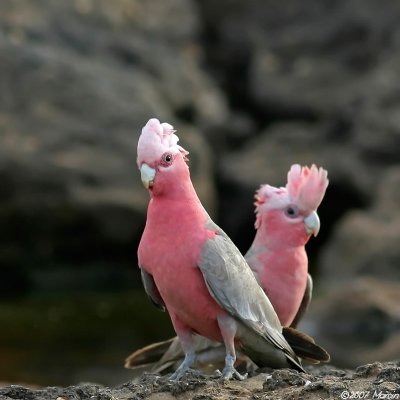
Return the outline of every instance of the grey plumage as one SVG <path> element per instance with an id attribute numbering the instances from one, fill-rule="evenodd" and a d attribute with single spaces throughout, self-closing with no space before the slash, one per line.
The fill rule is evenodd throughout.
<path id="1" fill-rule="evenodd" d="M 263 359 L 263 364 L 268 362 L 265 358 L 270 359 L 274 367 L 278 366 L 283 367 L 293 366 L 299 370 L 303 370 L 300 361 L 282 334 L 282 327 L 271 303 L 257 282 L 250 268 L 238 249 L 224 232 L 210 221 L 208 227 L 213 227 L 216 234 L 215 238 L 207 240 L 202 249 L 199 266 L 211 295 L 221 307 L 228 311 L 231 316 L 238 322 L 238 332 L 236 336 L 239 340 L 245 354 L 252 353 L 252 358 Z M 254 357 L 261 352 L 269 353 L 267 357 Z"/>
<path id="2" fill-rule="evenodd" d="M 165 304 L 161 296 L 155 283 L 152 275 L 148 273 L 143 269 L 141 267 L 141 277 L 144 288 L 146 293 L 153 304 L 158 308 L 163 311 L 166 309 Z"/>
<path id="3" fill-rule="evenodd" d="M 309 304 L 311 303 L 312 297 L 313 283 L 312 278 L 310 274 L 308 274 L 307 279 L 307 284 L 305 290 L 304 295 L 298 310 L 295 317 L 292 322 L 290 326 L 292 328 L 296 328 L 298 324 L 303 317 L 308 308 Z"/>

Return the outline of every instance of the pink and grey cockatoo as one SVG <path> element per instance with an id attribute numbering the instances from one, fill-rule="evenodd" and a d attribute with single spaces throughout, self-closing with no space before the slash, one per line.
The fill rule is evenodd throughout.
<path id="1" fill-rule="evenodd" d="M 258 282 L 268 296 L 283 326 L 295 327 L 303 315 L 311 299 L 312 285 L 311 277 L 308 273 L 308 262 L 305 245 L 312 234 L 317 235 L 320 228 L 320 221 L 316 211 L 324 196 L 328 184 L 327 171 L 314 165 L 309 168 L 295 164 L 290 169 L 286 186 L 278 188 L 263 184 L 256 194 L 256 236 L 245 258 L 256 277 Z M 176 338 L 150 345 L 138 350 L 126 359 L 125 366 L 130 369 L 147 365 L 160 372 L 168 368 L 183 356 Z M 203 368 L 210 364 L 220 364 L 222 357 L 221 346 L 203 339 L 196 338 L 196 350 L 199 365 Z M 321 361 L 327 361 L 330 357 L 326 355 Z"/>
<path id="2" fill-rule="evenodd" d="M 168 311 L 185 355 L 184 360 L 174 373 L 172 378 L 180 378 L 194 363 L 197 354 L 192 335 L 198 334 L 212 341 L 225 343 L 225 366 L 222 373 L 225 378 L 242 377 L 235 369 L 236 346 L 259 365 L 277 368 L 290 367 L 303 371 L 300 360 L 282 333 L 282 326 L 268 298 L 257 282 L 244 258 L 229 238 L 211 219 L 201 204 L 192 185 L 186 159 L 187 151 L 180 147 L 172 126 L 166 123 L 161 124 L 157 119 L 150 119 L 139 137 L 137 162 L 143 183 L 150 193 L 146 224 L 138 251 L 139 265 L 145 290 L 154 303 Z M 298 348 L 318 347 L 304 335 L 292 330 L 285 335 L 292 338 Z"/>
<path id="3" fill-rule="evenodd" d="M 317 235 L 320 228 L 320 221 L 317 213 L 317 209 L 322 201 L 328 184 L 327 171 L 314 165 L 309 168 L 294 164 L 288 173 L 286 186 L 279 188 L 263 184 L 256 194 L 256 234 L 253 242 L 245 257 L 261 286 L 270 300 L 283 326 L 290 326 L 295 327 L 303 315 L 311 299 L 312 287 L 312 280 L 308 272 L 308 261 L 305 246 L 312 234 Z"/>

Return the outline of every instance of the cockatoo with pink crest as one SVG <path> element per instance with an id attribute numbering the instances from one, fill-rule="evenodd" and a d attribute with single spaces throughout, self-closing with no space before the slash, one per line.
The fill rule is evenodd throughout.
<path id="1" fill-rule="evenodd" d="M 212 221 L 198 198 L 191 181 L 186 157 L 188 152 L 178 145 L 178 138 L 175 134 L 172 126 L 166 123 L 161 124 L 157 119 L 150 119 L 142 131 L 138 144 L 137 162 L 143 183 L 150 193 L 146 224 L 138 250 L 138 258 L 145 290 L 153 302 L 160 307 L 167 309 L 185 355 L 182 362 L 173 375 L 173 379 L 178 379 L 196 362 L 196 345 L 193 337 L 197 334 L 215 342 L 223 343 L 225 348 L 224 368 L 222 374 L 227 380 L 232 377 L 243 378 L 235 369 L 236 347 L 259 365 L 276 368 L 289 367 L 304 371 L 300 361 L 288 341 L 294 342 L 298 350 L 316 354 L 316 357 L 325 357 L 326 353 L 309 338 L 293 329 L 285 332 L 274 309 L 242 255 L 226 234 Z"/>
<path id="2" fill-rule="evenodd" d="M 288 173 L 286 187 L 278 188 L 268 185 L 262 185 L 256 194 L 256 233 L 254 241 L 245 256 L 246 260 L 253 271 L 259 283 L 271 301 L 282 325 L 295 327 L 304 313 L 311 299 L 312 285 L 312 280 L 308 272 L 308 260 L 305 246 L 312 234 L 316 236 L 320 228 L 320 221 L 317 213 L 317 209 L 322 201 L 328 184 L 327 171 L 314 165 L 309 168 L 294 164 Z"/>

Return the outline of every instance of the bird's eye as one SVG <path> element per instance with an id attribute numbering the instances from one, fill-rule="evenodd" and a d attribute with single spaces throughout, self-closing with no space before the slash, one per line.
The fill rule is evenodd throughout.
<path id="1" fill-rule="evenodd" d="M 167 167 L 171 165 L 173 161 L 173 154 L 169 152 L 167 152 L 163 154 L 161 158 L 161 165 L 164 165 L 162 166 Z"/>
<path id="2" fill-rule="evenodd" d="M 290 218 L 296 218 L 298 216 L 299 212 L 298 208 L 292 205 L 290 205 L 286 207 L 284 211 L 286 216 L 288 216 Z"/>

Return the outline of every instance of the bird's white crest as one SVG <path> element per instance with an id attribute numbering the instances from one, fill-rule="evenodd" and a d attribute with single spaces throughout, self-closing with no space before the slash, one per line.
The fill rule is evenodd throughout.
<path id="1" fill-rule="evenodd" d="M 175 133 L 173 126 L 168 123 L 161 123 L 157 118 L 151 118 L 143 128 L 138 142 L 137 151 L 137 161 L 139 168 L 143 162 L 150 163 L 159 159 L 165 152 L 169 151 L 174 154 L 181 153 L 185 156 L 189 153 L 178 144 L 179 138 Z"/>

